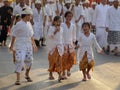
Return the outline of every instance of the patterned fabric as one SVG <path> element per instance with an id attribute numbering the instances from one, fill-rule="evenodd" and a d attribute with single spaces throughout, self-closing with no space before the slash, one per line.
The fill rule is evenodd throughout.
<path id="1" fill-rule="evenodd" d="M 74 50 L 68 47 L 67 49 L 64 49 L 63 59 L 64 63 L 63 61 L 64 70 L 68 70 L 72 68 L 72 66 L 76 64 L 76 53 L 77 52 L 73 51 Z M 64 48 L 66 48 L 65 46 Z"/>
<path id="2" fill-rule="evenodd" d="M 92 71 L 95 63 L 94 60 L 90 60 L 92 61 L 88 62 L 87 54 L 87 51 L 86 51 L 83 56 L 82 60 L 80 61 L 79 66 L 80 71 L 89 67 L 90 69 L 91 67 Z"/>
<path id="3" fill-rule="evenodd" d="M 109 31 L 108 34 L 108 43 L 111 44 L 120 44 L 120 31 Z"/>
<path id="4" fill-rule="evenodd" d="M 55 48 L 55 50 L 52 55 L 50 53 L 48 56 L 49 63 L 49 67 L 48 71 L 53 72 L 62 72 L 63 70 L 63 61 L 61 56 L 60 56 L 57 48 Z"/>

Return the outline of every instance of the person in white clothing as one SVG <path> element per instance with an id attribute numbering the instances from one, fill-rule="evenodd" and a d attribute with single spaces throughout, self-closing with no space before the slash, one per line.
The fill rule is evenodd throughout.
<path id="1" fill-rule="evenodd" d="M 61 26 L 61 17 L 59 16 L 55 16 L 53 21 L 53 25 L 51 26 L 50 27 L 48 33 L 48 40 L 49 38 L 48 43 L 49 41 L 48 46 L 48 53 L 49 67 L 48 72 L 49 70 L 49 78 L 50 80 L 54 79 L 52 72 L 53 74 L 53 72 L 57 72 L 59 76 L 58 75 L 58 79 L 59 83 L 62 79 L 62 75 L 61 75 L 63 71 L 63 66 L 64 68 L 63 63 L 63 59 L 62 59 L 64 52 L 63 37 L 63 30 Z"/>
<path id="2" fill-rule="evenodd" d="M 94 60 L 93 47 L 95 47 L 99 53 L 103 53 L 103 51 L 101 47 L 99 45 L 96 40 L 96 38 L 94 34 L 90 32 L 90 27 L 91 27 L 89 23 L 87 22 L 86 22 L 82 24 L 83 33 L 80 33 L 79 38 L 79 50 L 80 48 L 79 57 L 79 62 L 80 60 L 79 67 L 81 72 L 82 70 L 83 76 L 83 77 L 82 81 L 86 81 L 88 79 L 86 78 L 91 79 L 91 77 L 90 73 L 89 73 L 92 68 L 93 70 L 94 64 Z"/>
<path id="3" fill-rule="evenodd" d="M 106 29 L 108 32 L 108 42 L 110 46 L 110 50 L 108 51 L 113 51 L 114 53 L 114 55 L 118 55 L 118 54 L 120 51 L 120 12 L 119 1 L 118 0 L 114 0 L 113 3 L 113 7 L 109 8 L 108 10 L 107 17 L 106 26 L 107 28 Z"/>
<path id="4" fill-rule="evenodd" d="M 103 49 L 105 52 L 107 49 L 107 44 L 108 46 L 107 39 L 108 32 L 106 32 L 106 15 L 109 7 L 106 3 L 106 0 L 102 0 L 100 4 L 96 6 L 95 10 L 93 23 L 93 27 L 96 28 L 96 37 L 99 44 Z"/>
<path id="5" fill-rule="evenodd" d="M 108 0 L 108 4 L 110 7 L 113 6 L 113 1 L 115 0 Z"/>
<path id="6" fill-rule="evenodd" d="M 71 20 L 75 20 L 72 22 L 76 24 L 76 36 L 78 39 L 79 33 L 81 33 L 82 32 L 81 27 L 83 22 L 84 16 L 83 18 L 84 12 L 83 14 L 83 9 L 82 5 L 79 5 L 80 1 L 81 0 L 76 0 L 74 7 L 72 13 L 73 11 L 73 19 Z"/>
<path id="7" fill-rule="evenodd" d="M 42 10 L 41 5 L 41 1 L 36 0 L 35 3 L 35 8 L 33 10 L 33 20 L 34 26 L 33 24 L 34 30 L 34 38 L 37 46 L 39 46 L 43 45 L 43 25 L 44 19 L 46 15 L 46 13 L 44 12 Z M 43 17 L 43 13 L 44 13 L 44 15 Z M 39 43 L 40 41 L 41 43 L 42 44 Z"/>
<path id="8" fill-rule="evenodd" d="M 75 49 L 76 35 L 76 29 L 75 25 L 71 23 L 71 22 L 73 15 L 71 11 L 67 11 L 65 14 L 65 21 L 66 19 L 65 24 L 64 22 L 61 26 L 63 27 L 63 34 L 64 46 L 64 50 L 65 48 L 63 58 L 64 58 L 65 66 L 64 70 L 67 70 L 67 76 L 70 76 L 71 75 L 70 70 L 75 63 L 76 65 L 76 56 Z M 65 73 L 64 71 L 63 75 L 65 79 L 66 78 Z"/>
<path id="9" fill-rule="evenodd" d="M 33 14 L 31 9 L 27 8 L 23 10 L 22 13 L 22 20 L 17 23 L 13 29 L 14 29 L 11 36 L 12 36 L 12 38 L 10 46 L 10 50 L 12 51 L 13 50 L 13 46 L 16 52 L 16 56 L 15 54 L 16 60 L 15 64 L 16 66 L 16 70 L 15 70 L 17 78 L 16 83 L 15 81 L 15 85 L 19 85 L 21 84 L 20 81 L 20 75 L 22 68 L 24 64 L 26 65 L 26 69 L 25 76 L 26 76 L 25 78 L 28 82 L 32 82 L 32 81 L 29 75 L 30 70 L 32 65 L 33 55 L 33 48 L 36 52 L 37 48 L 36 45 L 34 41 L 33 34 L 33 30 L 32 26 L 30 22 L 31 16 Z M 15 47 L 14 45 L 15 43 Z"/>
<path id="10" fill-rule="evenodd" d="M 85 0 L 83 3 L 83 7 L 84 15 L 84 22 L 89 22 L 91 25 L 91 21 L 90 10 L 91 8 L 89 6 L 89 2 L 90 4 L 89 0 Z"/>
<path id="11" fill-rule="evenodd" d="M 91 5 L 90 13 L 91 21 L 91 25 L 92 25 L 94 18 L 95 9 L 97 4 L 96 2 L 92 2 Z M 95 28 L 94 27 L 90 27 L 92 28 L 92 31 L 95 35 Z"/>

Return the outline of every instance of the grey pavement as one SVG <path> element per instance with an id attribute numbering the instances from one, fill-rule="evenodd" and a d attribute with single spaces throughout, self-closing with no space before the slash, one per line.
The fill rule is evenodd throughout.
<path id="1" fill-rule="evenodd" d="M 58 83 L 57 78 L 57 74 L 55 73 L 54 72 L 55 80 L 52 80 L 52 81 L 48 79 L 48 70 L 47 72 L 48 64 L 47 55 L 47 51 L 46 47 L 41 47 L 36 54 L 35 52 L 34 55 L 34 61 L 30 75 L 33 80 L 33 82 L 28 83 L 24 78 L 24 70 L 21 74 L 21 84 L 20 86 L 16 86 L 14 85 L 16 78 L 14 71 L 15 70 L 15 66 L 12 61 L 12 55 L 8 52 L 8 48 L 6 47 L 0 47 L 0 90 L 120 90 L 120 56 L 106 55 L 105 54 L 103 55 L 97 54 L 95 51 L 95 67 L 93 73 L 91 70 L 92 79 L 85 82 L 82 82 L 82 74 L 79 70 L 78 64 L 73 66 L 72 71 L 72 75 L 66 80 L 62 81 L 62 83 Z"/>

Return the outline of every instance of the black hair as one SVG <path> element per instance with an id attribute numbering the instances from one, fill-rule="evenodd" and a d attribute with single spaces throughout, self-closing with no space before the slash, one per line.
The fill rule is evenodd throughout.
<path id="1" fill-rule="evenodd" d="M 55 16 L 53 20 L 53 21 L 57 21 L 58 20 L 62 18 L 59 16 Z"/>
<path id="2" fill-rule="evenodd" d="M 53 27 L 54 25 L 54 21 L 56 21 L 62 18 L 59 16 L 55 16 L 52 23 Z"/>
<path id="3" fill-rule="evenodd" d="M 73 17 L 73 13 L 71 11 L 67 11 L 64 16 L 65 17 L 67 17 L 68 14 L 72 14 Z"/>
<path id="4" fill-rule="evenodd" d="M 85 21 L 82 25 L 82 29 L 85 25 L 88 26 L 90 29 L 91 27 L 90 23 L 86 22 Z"/>

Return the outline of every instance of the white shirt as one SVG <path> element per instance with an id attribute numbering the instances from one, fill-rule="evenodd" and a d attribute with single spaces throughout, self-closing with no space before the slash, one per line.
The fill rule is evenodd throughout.
<path id="1" fill-rule="evenodd" d="M 49 38 L 48 43 L 48 49 L 50 54 L 52 54 L 54 51 L 56 47 L 57 47 L 59 54 L 62 56 L 64 52 L 63 43 L 63 31 L 62 27 L 60 27 L 60 31 L 55 34 L 54 33 L 56 29 L 54 26 L 50 26 L 50 29 L 48 31 L 48 40 Z"/>
<path id="2" fill-rule="evenodd" d="M 106 25 L 106 17 L 107 11 L 109 7 L 110 6 L 106 5 L 100 4 L 101 5 L 97 5 L 95 11 L 94 16 L 93 25 L 95 25 L 97 27 L 105 27 Z"/>
<path id="3" fill-rule="evenodd" d="M 84 7 L 83 11 L 84 9 L 84 16 L 85 22 L 91 22 L 90 10 L 89 6 L 88 8 Z"/>
<path id="4" fill-rule="evenodd" d="M 108 27 L 110 31 L 120 31 L 120 7 L 117 8 L 119 9 L 117 9 L 113 7 L 109 8 L 108 11 L 107 16 L 106 27 Z"/>
<path id="5" fill-rule="evenodd" d="M 66 23 L 64 23 L 61 25 L 63 28 L 63 32 L 64 44 L 68 44 L 73 45 L 73 42 L 77 41 L 76 40 L 76 29 L 75 25 L 71 23 L 70 27 L 68 29 L 68 25 L 67 27 Z"/>
<path id="6" fill-rule="evenodd" d="M 74 6 L 73 13 L 73 19 L 71 20 L 75 20 L 74 21 L 79 19 L 79 17 L 84 15 L 83 8 L 81 5 L 77 5 L 79 6 Z M 81 18 L 79 22 L 76 24 L 81 24 L 81 19 L 83 23 L 83 18 Z"/>
<path id="7" fill-rule="evenodd" d="M 12 32 L 11 36 L 14 36 L 16 38 L 15 47 L 15 51 L 16 49 L 25 50 L 32 50 L 32 45 L 31 38 L 33 35 L 33 30 L 32 26 L 30 22 L 27 22 L 27 23 L 22 20 L 20 21 L 16 24 L 12 30 Z"/>
<path id="8" fill-rule="evenodd" d="M 99 52 L 102 50 L 98 44 L 96 40 L 95 35 L 92 33 L 91 32 L 89 36 L 85 36 L 84 33 L 81 33 L 78 41 L 79 41 L 80 50 L 79 57 L 80 55 L 80 59 L 81 61 L 85 52 L 86 51 L 87 51 L 87 55 L 89 62 L 92 60 L 94 60 L 93 47 L 94 46 L 97 50 Z"/>

